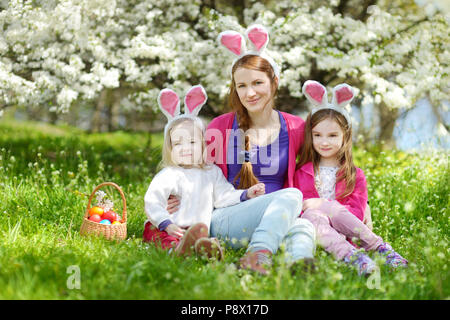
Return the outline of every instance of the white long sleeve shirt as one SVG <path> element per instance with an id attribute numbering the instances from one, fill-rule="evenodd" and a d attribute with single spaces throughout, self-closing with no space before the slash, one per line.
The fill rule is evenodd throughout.
<path id="1" fill-rule="evenodd" d="M 160 223 L 168 219 L 180 227 L 188 227 L 196 223 L 203 222 L 209 227 L 210 225 L 212 212 L 215 208 L 219 208 L 234 205 L 240 202 L 242 193 L 247 190 L 236 190 L 233 185 L 228 182 L 220 169 L 216 165 L 211 165 L 204 169 L 194 168 L 167 167 L 160 171 L 153 179 L 145 195 L 145 211 L 148 219 L 154 226 L 158 227 Z M 179 210 L 173 214 L 169 214 L 167 210 L 167 200 L 171 194 L 177 196 L 180 200 Z"/>

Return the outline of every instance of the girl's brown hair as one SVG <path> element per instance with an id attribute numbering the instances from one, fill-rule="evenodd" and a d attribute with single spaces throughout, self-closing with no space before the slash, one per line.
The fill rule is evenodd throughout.
<path id="1" fill-rule="evenodd" d="M 328 119 L 334 120 L 339 125 L 343 132 L 343 144 L 337 154 L 338 163 L 340 164 L 340 168 L 337 174 L 336 184 L 344 179 L 346 186 L 344 191 L 338 195 L 336 195 L 336 199 L 341 199 L 352 193 L 354 189 L 356 180 L 356 168 L 353 162 L 352 153 L 352 129 L 343 115 L 331 109 L 324 109 L 318 111 L 311 116 L 311 112 L 308 116 L 305 125 L 304 138 L 304 142 L 300 152 L 300 160 L 296 167 L 299 168 L 309 162 L 313 162 L 314 172 L 319 172 L 320 155 L 314 150 L 313 144 L 312 129 L 323 120 Z"/>
<path id="2" fill-rule="evenodd" d="M 272 97 L 271 101 L 273 106 L 277 91 L 278 83 L 273 68 L 267 60 L 257 55 L 246 55 L 237 61 L 232 68 L 232 80 L 229 92 L 228 103 L 233 112 L 237 113 L 238 126 L 245 134 L 245 151 L 250 152 L 250 140 L 246 132 L 252 125 L 250 117 L 247 110 L 241 102 L 237 92 L 236 85 L 234 78 L 235 71 L 239 68 L 244 68 L 258 71 L 265 72 L 271 83 Z M 240 178 L 238 189 L 246 189 L 259 182 L 253 172 L 253 168 L 250 161 L 246 161 L 242 165 L 241 169 L 234 179 L 233 183 Z"/>

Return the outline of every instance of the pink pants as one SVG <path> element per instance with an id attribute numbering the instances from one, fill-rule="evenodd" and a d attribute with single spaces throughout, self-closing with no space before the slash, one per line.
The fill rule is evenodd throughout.
<path id="1" fill-rule="evenodd" d="M 318 209 L 308 209 L 302 214 L 302 218 L 309 220 L 315 227 L 317 235 L 318 244 L 324 248 L 327 252 L 331 253 L 339 260 L 343 259 L 355 247 L 345 238 L 358 238 L 361 242 L 361 246 L 367 251 L 376 249 L 383 242 L 382 238 L 374 234 L 366 225 L 343 206 L 336 201 L 334 201 L 328 212 Z"/>

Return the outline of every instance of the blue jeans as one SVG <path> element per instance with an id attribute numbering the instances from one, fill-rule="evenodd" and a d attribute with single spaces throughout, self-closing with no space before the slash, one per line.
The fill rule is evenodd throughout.
<path id="1" fill-rule="evenodd" d="M 283 242 L 286 247 L 286 252 L 289 259 L 295 261 L 302 258 L 313 256 L 315 247 L 315 235 L 313 225 L 305 219 L 297 218 L 302 208 L 302 194 L 297 188 L 287 188 L 239 203 L 233 206 L 214 209 L 210 229 L 211 236 L 219 238 L 235 249 L 242 248 L 248 245 L 247 252 L 253 252 L 259 250 L 268 250 L 274 254 Z"/>

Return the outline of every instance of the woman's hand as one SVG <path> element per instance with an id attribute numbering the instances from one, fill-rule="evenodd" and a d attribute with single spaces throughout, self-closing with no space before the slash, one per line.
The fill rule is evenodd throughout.
<path id="1" fill-rule="evenodd" d="M 265 184 L 263 183 L 259 183 L 254 185 L 247 190 L 247 198 L 251 199 L 261 195 L 265 194 Z"/>
<path id="2" fill-rule="evenodd" d="M 178 211 L 179 208 L 178 208 L 180 204 L 180 200 L 175 196 L 174 195 L 170 195 L 168 199 L 167 206 L 166 210 L 167 210 L 169 214 L 172 214 Z"/>
<path id="3" fill-rule="evenodd" d="M 326 199 L 318 198 L 312 198 L 303 201 L 303 211 L 305 211 L 308 209 L 315 209 L 319 208 L 321 204 L 325 201 L 327 201 Z"/>
<path id="4" fill-rule="evenodd" d="M 169 224 L 164 231 L 165 231 L 171 236 L 178 238 L 182 238 L 185 232 L 186 231 L 175 224 L 171 223 L 173 224 Z"/>

